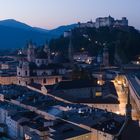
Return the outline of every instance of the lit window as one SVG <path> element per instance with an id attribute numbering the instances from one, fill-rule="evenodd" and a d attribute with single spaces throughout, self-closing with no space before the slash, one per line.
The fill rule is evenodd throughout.
<path id="1" fill-rule="evenodd" d="M 97 97 L 102 96 L 102 92 L 96 92 L 96 95 Z"/>

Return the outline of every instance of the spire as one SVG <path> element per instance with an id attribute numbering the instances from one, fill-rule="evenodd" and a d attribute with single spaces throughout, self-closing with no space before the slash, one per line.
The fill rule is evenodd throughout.
<path id="1" fill-rule="evenodd" d="M 48 58 L 48 62 L 49 64 L 51 60 L 50 56 L 51 58 L 50 53 L 49 41 L 46 41 L 44 48 L 44 52 L 47 53 Z"/>
<path id="2" fill-rule="evenodd" d="M 27 56 L 27 58 L 29 62 L 34 62 L 35 60 L 35 47 L 31 41 L 28 43 Z"/>
<path id="3" fill-rule="evenodd" d="M 48 47 L 49 49 L 48 45 L 48 41 L 46 41 L 44 47 L 43 51 L 46 53 L 48 53 Z"/>

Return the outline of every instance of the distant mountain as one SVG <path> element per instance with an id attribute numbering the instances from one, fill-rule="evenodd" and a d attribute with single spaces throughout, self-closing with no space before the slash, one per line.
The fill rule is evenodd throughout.
<path id="1" fill-rule="evenodd" d="M 24 29 L 32 30 L 32 27 L 26 24 L 20 22 L 13 19 L 6 19 L 8 20 L 4 20 L 0 21 L 0 25 L 7 27 L 17 28 Z"/>
<path id="2" fill-rule="evenodd" d="M 38 27 L 33 27 L 36 31 L 48 33 L 49 31 L 50 30 L 40 28 Z"/>
<path id="3" fill-rule="evenodd" d="M 46 42 L 46 40 L 49 40 L 53 38 L 57 38 L 61 35 L 62 35 L 64 31 L 71 29 L 75 27 L 75 25 L 62 26 L 52 30 L 48 30 L 36 27 L 32 27 L 26 24 L 12 19 L 7 19 L 9 20 L 4 20 L 0 21 L 0 34 L 1 38 L 0 39 L 0 49 L 18 48 L 24 47 L 28 41 L 32 40 L 34 42 L 38 45 L 42 44 Z"/>

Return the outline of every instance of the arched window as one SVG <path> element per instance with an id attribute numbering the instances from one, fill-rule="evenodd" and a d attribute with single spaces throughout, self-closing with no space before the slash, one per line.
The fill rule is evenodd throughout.
<path id="1" fill-rule="evenodd" d="M 45 85 L 47 81 L 46 82 L 46 78 L 45 79 L 44 77 L 43 82 Z"/>
<path id="2" fill-rule="evenodd" d="M 25 73 L 26 77 L 28 73 L 26 70 Z"/>

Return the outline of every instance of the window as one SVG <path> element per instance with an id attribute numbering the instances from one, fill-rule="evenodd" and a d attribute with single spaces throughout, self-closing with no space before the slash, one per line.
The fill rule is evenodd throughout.
<path id="1" fill-rule="evenodd" d="M 44 84 L 46 84 L 46 78 L 44 78 L 43 81 Z"/>
<path id="2" fill-rule="evenodd" d="M 19 79 L 19 83 L 20 85 L 20 81 Z"/>
<path id="3" fill-rule="evenodd" d="M 34 79 L 31 79 L 31 83 L 34 83 Z"/>
<path id="4" fill-rule="evenodd" d="M 28 73 L 26 70 L 25 73 L 26 77 Z"/>
<path id="5" fill-rule="evenodd" d="M 57 78 L 55 78 L 55 83 L 58 83 L 59 81 L 59 79 Z"/>
<path id="6" fill-rule="evenodd" d="M 44 72 L 43 71 L 42 76 L 46 76 L 47 74 L 48 73 Z"/>
<path id="7" fill-rule="evenodd" d="M 96 92 L 96 97 L 102 96 L 102 92 Z"/>

